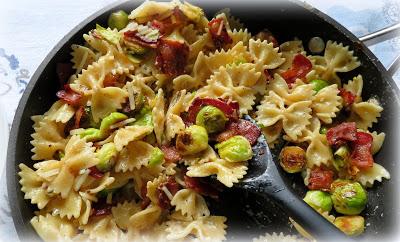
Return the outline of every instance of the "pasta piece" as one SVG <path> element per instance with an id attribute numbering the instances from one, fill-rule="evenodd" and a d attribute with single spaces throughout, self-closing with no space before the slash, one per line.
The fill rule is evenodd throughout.
<path id="1" fill-rule="evenodd" d="M 90 198 L 90 196 L 85 193 L 81 192 L 79 192 L 80 197 L 81 195 L 82 201 L 82 206 L 80 216 L 78 220 L 78 221 L 80 225 L 84 225 L 88 223 L 92 210 L 92 201 L 94 201 L 96 202 L 94 198 Z"/>
<path id="2" fill-rule="evenodd" d="M 226 226 L 225 224 L 226 218 L 222 216 L 210 216 L 199 218 L 191 222 L 177 221 L 167 221 L 166 224 L 168 228 L 165 230 L 169 233 L 166 238 L 170 240 L 175 240 L 187 238 L 189 236 L 195 236 L 198 240 L 202 241 L 206 240 L 219 241 L 225 240 L 225 230 Z"/>
<path id="3" fill-rule="evenodd" d="M 121 172 L 132 171 L 135 169 L 139 169 L 143 166 L 147 166 L 153 150 L 154 148 L 153 146 L 145 142 L 141 141 L 131 141 L 127 146 L 123 148 L 118 156 L 116 163 L 114 168 L 116 172 Z"/>
<path id="4" fill-rule="evenodd" d="M 376 163 L 374 163 L 372 167 L 367 170 L 361 170 L 357 175 L 356 180 L 366 187 L 371 187 L 373 186 L 375 181 L 382 182 L 383 178 L 388 179 L 390 179 L 390 173 L 382 166 Z"/>
<path id="5" fill-rule="evenodd" d="M 142 23 L 146 22 L 155 16 L 159 16 L 161 19 L 167 17 L 172 14 L 172 11 L 176 5 L 176 1 L 175 3 L 174 1 L 168 2 L 167 2 L 145 1 L 145 2 L 131 12 L 129 16 L 129 19 L 135 20 L 140 23 Z"/>
<path id="6" fill-rule="evenodd" d="M 46 160 L 48 161 L 44 161 L 36 163 L 32 166 L 36 169 L 36 174 L 40 176 L 40 177 L 48 182 L 49 182 L 53 181 L 57 174 L 59 174 L 61 167 L 62 169 L 63 163 L 63 162 L 55 160 Z"/>
<path id="7" fill-rule="evenodd" d="M 305 84 L 301 81 L 298 80 L 290 89 L 289 87 L 285 80 L 278 74 L 274 74 L 274 78 L 270 82 L 267 88 L 268 91 L 273 91 L 283 99 L 285 104 L 288 105 L 301 101 L 308 101 L 313 99 L 313 93 L 314 95 L 313 86 L 310 84 Z"/>
<path id="8" fill-rule="evenodd" d="M 75 176 L 69 171 L 67 166 L 64 165 L 53 181 L 50 184 L 47 189 L 47 192 L 50 193 L 61 194 L 61 197 L 65 199 L 66 198 L 67 198 L 69 194 L 72 189 L 74 182 L 74 180 Z"/>
<path id="9" fill-rule="evenodd" d="M 114 143 L 116 147 L 117 151 L 120 151 L 127 145 L 131 142 L 136 140 L 140 140 L 153 131 L 153 127 L 149 126 L 145 126 L 133 125 L 131 126 L 125 126 L 124 128 L 118 129 L 114 138 Z"/>
<path id="10" fill-rule="evenodd" d="M 218 157 L 216 151 L 210 146 L 208 146 L 208 148 L 201 152 L 196 154 L 192 155 L 183 156 L 182 159 L 185 165 L 188 166 L 194 165 L 197 164 L 201 164 L 214 161 L 218 159 Z"/>
<path id="11" fill-rule="evenodd" d="M 198 194 L 194 191 L 190 189 L 182 189 L 176 193 L 171 201 L 171 205 L 176 206 L 175 210 L 177 211 L 181 211 L 182 215 L 184 215 L 192 218 L 195 219 L 205 216 L 209 216 L 210 212 L 204 199 L 201 195 Z"/>
<path id="12" fill-rule="evenodd" d="M 130 225 L 129 229 L 139 230 L 143 230 L 151 227 L 159 221 L 161 213 L 161 207 L 160 209 L 157 205 L 150 204 L 147 208 L 137 213 L 136 213 L 129 218 Z"/>
<path id="13" fill-rule="evenodd" d="M 123 232 L 119 229 L 111 215 L 106 216 L 94 217 L 90 219 L 89 223 L 83 226 L 82 225 L 83 233 L 84 235 L 88 235 L 89 239 L 97 241 L 119 241 L 119 239 L 123 236 Z"/>
<path id="14" fill-rule="evenodd" d="M 84 46 L 72 44 L 71 47 L 72 50 L 71 55 L 72 57 L 71 62 L 74 64 L 73 67 L 76 71 L 76 74 L 78 74 L 84 69 L 85 69 L 91 64 L 96 61 L 97 58 L 95 53 L 90 49 Z"/>
<path id="15" fill-rule="evenodd" d="M 255 97 L 256 91 L 252 88 L 257 82 L 260 77 L 261 73 L 256 71 L 253 64 L 243 64 L 241 65 L 237 65 L 225 67 L 221 67 L 218 72 L 217 72 L 207 81 L 207 85 L 199 89 L 196 93 L 196 97 L 206 97 L 228 99 L 228 100 L 237 101 L 239 104 L 240 109 L 239 110 L 241 114 L 247 114 L 254 104 Z"/>
<path id="16" fill-rule="evenodd" d="M 91 98 L 91 107 L 93 119 L 96 122 L 105 117 L 111 113 L 117 110 L 122 108 L 122 103 L 124 103 L 129 94 L 124 90 L 120 88 L 116 87 L 107 87 L 105 88 L 96 88 L 93 92 Z"/>
<path id="17" fill-rule="evenodd" d="M 34 139 L 30 143 L 34 146 L 31 150 L 34 154 L 32 157 L 33 160 L 47 160 L 52 159 L 56 151 L 60 150 L 64 150 L 67 141 L 64 137 L 64 124 L 57 123 L 51 120 L 45 116 L 32 116 L 32 120 L 35 122 L 34 127 L 35 133 L 30 136 Z"/>
<path id="18" fill-rule="evenodd" d="M 297 141 L 298 138 L 306 128 L 310 122 L 311 116 L 311 101 L 303 101 L 297 102 L 292 104 L 285 109 L 284 100 L 280 97 L 274 92 L 270 90 L 269 95 L 265 96 L 260 106 L 257 107 L 258 111 L 256 112 L 257 116 L 256 121 L 266 127 L 272 126 L 282 119 L 283 128 L 288 138 L 293 141 Z"/>
<path id="19" fill-rule="evenodd" d="M 96 51 L 100 52 L 101 55 L 105 55 L 110 50 L 111 46 L 107 41 L 93 36 L 93 32 L 92 31 L 88 33 L 90 34 L 84 34 L 83 37 L 90 47 Z"/>
<path id="20" fill-rule="evenodd" d="M 356 95 L 355 102 L 356 103 L 361 102 L 362 100 L 361 98 L 363 86 L 363 79 L 361 75 L 359 75 L 348 81 L 348 83 L 343 85 L 343 88 L 347 91 L 349 91 L 355 95 Z"/>
<path id="21" fill-rule="evenodd" d="M 149 198 L 152 203 L 157 204 L 158 204 L 158 197 L 157 190 L 160 185 L 165 182 L 167 182 L 168 179 L 166 175 L 163 174 L 155 178 L 151 181 L 147 182 L 146 188 L 147 186 L 147 192 L 146 196 Z"/>
<path id="22" fill-rule="evenodd" d="M 356 122 L 357 128 L 359 128 L 365 130 L 372 127 L 373 123 L 375 123 L 379 120 L 376 119 L 382 115 L 380 114 L 383 110 L 379 103 L 376 99 L 371 98 L 366 102 L 353 103 L 351 107 L 351 114 L 348 121 L 352 121 Z"/>
<path id="23" fill-rule="evenodd" d="M 43 185 L 44 180 L 39 176 L 31 169 L 27 166 L 25 164 L 21 163 L 19 167 L 21 171 L 18 174 L 21 178 L 19 182 L 21 185 L 21 191 L 25 193 L 24 199 L 30 199 L 32 204 L 37 204 L 38 208 L 41 209 L 45 207 L 51 199 L 42 185 Z"/>
<path id="24" fill-rule="evenodd" d="M 279 121 L 274 124 L 274 125 L 266 127 L 261 128 L 262 133 L 265 137 L 268 144 L 270 148 L 273 148 L 275 144 L 278 140 L 281 134 L 283 127 L 282 121 Z"/>
<path id="25" fill-rule="evenodd" d="M 216 175 L 218 180 L 226 186 L 228 187 L 232 187 L 233 183 L 237 183 L 240 179 L 244 177 L 248 168 L 246 162 L 236 162 L 234 163 L 226 161 L 222 159 L 218 159 L 218 160 L 201 164 L 196 164 L 188 167 L 187 175 L 191 177 L 206 177 L 212 175 Z"/>
<path id="26" fill-rule="evenodd" d="M 78 218 L 81 214 L 82 203 L 82 199 L 77 192 L 70 192 L 68 196 L 65 200 L 59 197 L 50 201 L 47 206 L 45 210 L 49 212 L 54 216 L 59 216 L 62 218 L 67 217 L 70 221 L 72 217 L 73 218 Z"/>
<path id="27" fill-rule="evenodd" d="M 291 41 L 288 41 L 281 44 L 279 48 L 282 54 L 281 57 L 285 59 L 284 63 L 278 67 L 278 74 L 287 70 L 292 66 L 292 62 L 296 54 L 301 54 L 305 55 L 305 53 L 303 45 L 301 40 L 295 40 Z"/>
<path id="28" fill-rule="evenodd" d="M 336 84 L 328 86 L 322 89 L 313 97 L 312 102 L 312 108 L 315 115 L 323 122 L 328 124 L 332 123 L 332 118 L 336 117 L 336 112 L 340 111 L 341 101 L 341 97 L 337 94 L 339 94 L 339 90 Z"/>
<path id="29" fill-rule="evenodd" d="M 151 84 L 151 81 L 154 81 L 154 77 L 143 77 L 131 75 L 127 76 L 132 79 L 132 81 L 126 83 L 125 88 L 128 92 L 129 93 L 131 88 L 137 95 L 143 95 L 150 103 L 156 96 L 154 90 L 147 84 Z"/>
<path id="30" fill-rule="evenodd" d="M 49 120 L 57 122 L 66 123 L 73 117 L 75 113 L 75 109 L 70 105 L 59 100 L 54 103 L 48 111 L 44 114 Z"/>
<path id="31" fill-rule="evenodd" d="M 279 48 L 275 48 L 273 47 L 273 43 L 268 43 L 265 39 L 264 41 L 251 39 L 249 42 L 249 51 L 256 66 L 256 70 L 260 72 L 262 72 L 266 69 L 275 69 L 285 62 L 285 58 L 282 58 L 282 54 L 278 52 Z"/>
<path id="32" fill-rule="evenodd" d="M 124 203 L 120 204 L 119 204 L 111 209 L 113 217 L 118 227 L 122 229 L 127 230 L 129 226 L 129 218 L 134 214 L 140 211 L 141 210 L 140 205 L 133 202 L 131 202 L 125 201 Z"/>
<path id="33" fill-rule="evenodd" d="M 274 232 L 271 234 L 267 233 L 264 235 L 260 236 L 257 238 L 253 239 L 253 242 L 294 242 L 306 242 L 307 240 L 302 239 L 294 235 L 284 235 L 282 232 L 278 234 Z"/>
<path id="34" fill-rule="evenodd" d="M 374 154 L 378 153 L 382 146 L 384 142 L 385 138 L 385 133 L 382 132 L 378 134 L 376 131 L 372 132 L 373 133 L 367 132 L 371 134 L 373 138 L 372 149 L 372 154 Z"/>
<path id="35" fill-rule="evenodd" d="M 71 222 L 66 219 L 63 219 L 57 216 L 53 216 L 47 213 L 45 216 L 40 215 L 33 217 L 30 221 L 31 224 L 41 238 L 45 241 L 64 241 L 73 237 L 76 235 L 76 230 Z"/>
<path id="36" fill-rule="evenodd" d="M 236 45 L 237 43 L 241 42 L 246 46 L 248 46 L 251 38 L 251 34 L 247 31 L 249 30 L 242 28 L 244 29 L 235 29 L 232 31 L 228 31 L 229 35 L 232 39 L 232 44 L 230 44 L 230 47 L 232 47 Z"/>
<path id="37" fill-rule="evenodd" d="M 110 173 L 108 172 L 107 172 L 99 179 L 94 178 L 90 176 L 85 179 L 85 181 L 82 185 L 79 190 L 82 191 L 83 191 L 89 194 L 96 194 L 101 191 L 109 187 L 115 180 L 115 178 L 114 177 L 110 177 Z"/>
<path id="38" fill-rule="evenodd" d="M 186 93 L 186 90 L 176 92 L 172 97 L 168 109 L 166 113 L 165 126 L 165 137 L 167 141 L 169 141 L 174 138 L 176 134 L 180 131 L 185 129 L 185 125 L 180 115 L 184 111 L 189 108 L 189 104 L 195 95 L 190 93 Z"/>
<path id="39" fill-rule="evenodd" d="M 152 112 L 154 131 L 158 145 L 161 145 L 163 141 L 164 130 L 165 120 L 165 101 L 163 91 L 164 90 L 160 89 L 159 90 L 156 97 L 154 102 L 154 106 Z"/>

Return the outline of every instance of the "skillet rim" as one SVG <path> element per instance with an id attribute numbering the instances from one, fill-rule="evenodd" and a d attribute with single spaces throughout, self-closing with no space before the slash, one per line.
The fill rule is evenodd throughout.
<path id="1" fill-rule="evenodd" d="M 11 210 L 11 216 L 18 236 L 20 240 L 24 240 L 32 229 L 30 224 L 24 224 L 24 216 L 21 212 L 20 207 L 17 201 L 17 192 L 22 192 L 14 189 L 19 185 L 18 168 L 19 163 L 15 156 L 17 144 L 17 138 L 20 131 L 21 118 L 26 111 L 27 102 L 32 92 L 43 72 L 52 59 L 56 57 L 61 48 L 83 28 L 102 15 L 118 7 L 133 1 L 131 0 L 124 0 L 122 1 L 117 1 L 106 6 L 97 11 L 82 21 L 73 28 L 53 47 L 40 64 L 32 76 L 20 100 L 13 120 L 8 142 L 6 168 L 6 178 L 8 199 Z M 400 108 L 400 90 L 387 70 L 380 61 L 364 43 L 360 41 L 357 37 L 346 28 L 328 15 L 308 4 L 297 0 L 286 0 L 289 2 L 295 4 L 314 15 L 337 30 L 356 47 L 360 47 L 360 51 L 365 54 L 369 62 L 375 66 L 382 77 L 382 81 L 387 84 L 389 89 L 391 89 L 395 101 L 393 104 Z M 200 6 L 204 6 L 208 4 L 213 5 L 211 0 L 195 0 L 190 2 Z M 230 4 L 236 4 L 239 2 L 232 2 L 228 0 L 218 1 Z M 138 6 L 142 0 L 134 3 Z M 247 4 L 257 2 L 255 1 L 248 1 Z"/>

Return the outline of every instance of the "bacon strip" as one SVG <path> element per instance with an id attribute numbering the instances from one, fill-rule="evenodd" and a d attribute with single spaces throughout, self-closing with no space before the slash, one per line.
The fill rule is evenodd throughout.
<path id="1" fill-rule="evenodd" d="M 158 39 L 152 40 L 154 39 L 148 39 L 138 33 L 139 32 L 135 30 L 133 31 L 128 31 L 124 32 L 124 40 L 127 40 L 125 41 L 136 43 L 142 46 L 152 48 L 154 49 L 158 47 L 157 46 Z"/>
<path id="2" fill-rule="evenodd" d="M 285 80 L 288 84 L 290 87 L 298 78 L 300 79 L 305 77 L 312 69 L 312 64 L 310 60 L 306 57 L 301 54 L 297 54 L 294 58 L 292 63 L 292 67 L 288 70 L 282 73 L 281 75 Z"/>
<path id="3" fill-rule="evenodd" d="M 182 159 L 179 153 L 175 147 L 176 146 L 162 146 L 161 149 L 162 150 L 164 154 L 164 158 L 166 162 L 173 163 L 174 163 Z"/>
<path id="4" fill-rule="evenodd" d="M 65 84 L 67 85 L 64 85 L 64 90 L 61 90 L 56 93 L 56 96 L 68 104 L 75 106 L 79 105 L 82 98 L 82 95 L 78 93 L 71 89 L 69 84 Z"/>
<path id="5" fill-rule="evenodd" d="M 326 134 L 327 140 L 330 146 L 339 146 L 344 144 L 348 141 L 354 141 L 357 139 L 356 136 L 357 131 L 356 128 L 356 123 L 354 122 L 344 122 L 332 128 L 328 129 L 327 133 Z"/>
<path id="6" fill-rule="evenodd" d="M 188 111 L 188 122 L 191 123 L 195 123 L 196 118 L 197 114 L 201 109 L 202 107 L 210 105 L 215 107 L 221 110 L 227 117 L 231 119 L 236 120 L 238 119 L 238 115 L 239 105 L 237 102 L 231 102 L 227 103 L 226 101 L 220 99 L 208 98 L 196 98 L 192 103 Z"/>
<path id="7" fill-rule="evenodd" d="M 75 118 L 74 125 L 73 129 L 78 129 L 80 127 L 80 123 L 82 118 L 85 113 L 85 108 L 82 106 L 80 106 L 78 110 L 75 113 Z"/>
<path id="8" fill-rule="evenodd" d="M 262 134 L 260 130 L 256 125 L 249 121 L 241 119 L 240 119 L 236 122 L 232 122 L 228 124 L 225 131 L 219 134 L 218 134 L 216 138 L 217 142 L 222 142 L 234 136 L 239 135 L 243 136 L 249 141 L 251 145 L 254 145 L 257 141 L 258 137 Z"/>
<path id="9" fill-rule="evenodd" d="M 346 107 L 350 106 L 354 103 L 356 96 L 357 95 L 355 95 L 351 92 L 344 89 L 345 88 L 341 88 L 338 90 L 340 90 L 339 94 L 342 98 L 344 102 L 344 106 Z"/>
<path id="10" fill-rule="evenodd" d="M 182 75 L 185 71 L 185 66 L 186 66 L 189 54 L 189 48 L 187 44 L 183 42 L 167 39 L 160 39 L 157 46 L 156 66 L 164 73 L 173 76 Z"/>
<path id="11" fill-rule="evenodd" d="M 356 139 L 352 144 L 352 152 L 350 157 L 351 163 L 352 165 L 356 166 L 360 169 L 367 169 L 372 167 L 374 162 L 373 156 L 372 153 L 372 148 L 373 138 L 371 134 L 363 132 L 357 132 L 356 135 Z"/>
<path id="12" fill-rule="evenodd" d="M 98 170 L 96 166 L 94 166 L 87 169 L 91 170 L 90 171 L 89 175 L 96 179 L 101 179 L 104 175 L 104 173 L 99 170 Z"/>
<path id="13" fill-rule="evenodd" d="M 224 45 L 233 43 L 232 39 L 229 35 L 226 28 L 225 24 L 222 18 L 215 18 L 208 23 L 210 33 L 213 41 L 216 48 L 219 49 L 223 48 Z"/>
<path id="14" fill-rule="evenodd" d="M 320 167 L 316 167 L 312 169 L 310 175 L 308 188 L 311 190 L 315 190 L 330 191 L 330 188 L 333 181 L 334 176 L 334 172 L 322 166 Z"/>
<path id="15" fill-rule="evenodd" d="M 166 195 L 162 188 L 164 185 L 172 195 L 175 195 L 181 188 L 179 184 L 175 181 L 174 177 L 170 176 L 167 181 L 159 185 L 158 189 L 157 187 L 158 201 L 158 205 L 163 209 L 169 209 L 171 206 L 169 197 Z"/>
<path id="16" fill-rule="evenodd" d="M 191 189 L 202 195 L 212 197 L 210 198 L 218 199 L 218 190 L 217 190 L 212 186 L 208 183 L 204 182 L 203 181 L 201 178 L 191 177 L 185 175 L 184 178 L 184 180 L 186 187 Z"/>
<path id="17" fill-rule="evenodd" d="M 179 28 L 187 23 L 187 19 L 183 12 L 178 8 L 180 7 L 175 7 L 173 10 L 173 14 L 168 18 L 164 20 L 160 21 L 161 20 L 154 19 L 151 24 L 152 27 L 159 30 L 160 33 L 164 36 L 165 36 L 172 32 L 175 28 Z"/>

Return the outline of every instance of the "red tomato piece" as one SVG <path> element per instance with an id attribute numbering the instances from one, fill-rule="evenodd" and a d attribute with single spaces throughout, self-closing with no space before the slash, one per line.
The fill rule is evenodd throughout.
<path id="1" fill-rule="evenodd" d="M 311 190 L 316 190 L 329 191 L 332 183 L 334 179 L 334 172 L 326 168 L 321 166 L 322 167 L 316 167 L 311 170 L 308 187 Z"/>
<path id="2" fill-rule="evenodd" d="M 221 49 L 224 45 L 233 43 L 232 39 L 229 35 L 226 28 L 225 24 L 222 18 L 218 18 L 211 20 L 208 24 L 210 33 L 215 46 L 217 49 Z"/>
<path id="3" fill-rule="evenodd" d="M 357 132 L 356 137 L 357 139 L 353 142 L 352 143 L 352 152 L 350 158 L 352 166 L 353 165 L 359 168 L 360 169 L 367 169 L 372 167 L 374 162 L 373 156 L 372 153 L 372 148 L 373 138 L 371 134 L 363 132 Z"/>
<path id="4" fill-rule="evenodd" d="M 310 60 L 306 57 L 301 54 L 297 54 L 294 58 L 292 63 L 292 67 L 288 70 L 282 73 L 281 75 L 285 80 L 288 84 L 290 86 L 294 83 L 296 79 L 300 79 L 305 77 L 312 69 L 312 64 Z"/>
<path id="5" fill-rule="evenodd" d="M 356 136 L 357 131 L 356 128 L 356 123 L 354 122 L 345 122 L 329 129 L 328 130 L 326 134 L 327 140 L 330 146 L 339 146 L 344 144 L 348 141 L 354 141 L 357 139 Z"/>
<path id="6" fill-rule="evenodd" d="M 64 90 L 61 90 L 56 93 L 56 96 L 60 99 L 68 104 L 75 106 L 79 105 L 82 98 L 82 94 L 78 93 L 71 89 L 69 84 L 65 84 L 67 85 L 64 85 Z"/>

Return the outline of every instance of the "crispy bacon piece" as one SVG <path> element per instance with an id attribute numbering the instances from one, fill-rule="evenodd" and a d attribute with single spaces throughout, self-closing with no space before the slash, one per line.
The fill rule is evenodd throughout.
<path id="1" fill-rule="evenodd" d="M 163 209 L 169 209 L 171 206 L 169 197 L 166 194 L 162 188 L 164 187 L 173 195 L 175 195 L 181 188 L 181 186 L 175 181 L 174 177 L 170 176 L 167 181 L 159 185 L 158 189 L 157 187 L 158 201 L 158 205 Z"/>
<path id="2" fill-rule="evenodd" d="M 356 96 L 357 95 L 355 95 L 351 92 L 344 89 L 345 88 L 341 88 L 338 90 L 340 90 L 339 94 L 342 98 L 344 102 L 344 106 L 347 107 L 353 104 L 355 100 Z"/>
<path id="3" fill-rule="evenodd" d="M 164 154 L 164 158 L 166 162 L 168 162 L 173 163 L 178 161 L 181 160 L 181 157 L 179 153 L 175 147 L 176 146 L 162 146 L 161 149 L 162 150 Z"/>
<path id="4" fill-rule="evenodd" d="M 141 188 L 140 194 L 142 199 L 141 205 L 141 209 L 145 209 L 151 202 L 149 198 L 147 196 L 147 184 L 144 182 Z"/>
<path id="5" fill-rule="evenodd" d="M 363 132 L 357 132 L 356 135 L 356 140 L 352 142 L 352 152 L 350 158 L 352 166 L 353 165 L 359 168 L 360 169 L 367 169 L 372 167 L 374 162 L 373 156 L 372 153 L 372 146 L 373 138 L 371 134 Z"/>
<path id="6" fill-rule="evenodd" d="M 172 76 L 176 76 L 184 73 L 186 64 L 188 59 L 189 52 L 189 48 L 187 44 L 183 42 L 173 40 L 165 39 L 160 39 L 157 47 L 156 66 L 164 73 Z"/>
<path id="7" fill-rule="evenodd" d="M 75 116 L 74 125 L 73 129 L 78 129 L 80 127 L 80 123 L 82 118 L 85 113 L 85 109 L 84 106 L 80 106 L 76 112 L 75 111 Z"/>
<path id="8" fill-rule="evenodd" d="M 63 86 L 68 80 L 71 75 L 75 73 L 73 69 L 73 65 L 70 63 L 57 63 L 56 67 L 56 71 L 60 85 Z"/>
<path id="9" fill-rule="evenodd" d="M 208 183 L 205 182 L 201 179 L 203 178 L 190 177 L 185 175 L 184 178 L 184 180 L 186 187 L 191 189 L 202 195 L 212 197 L 210 198 L 218 199 L 218 190 L 216 189 Z"/>
<path id="10" fill-rule="evenodd" d="M 92 208 L 91 212 L 91 216 L 102 216 L 111 214 L 111 208 L 112 208 L 111 204 L 108 204 L 104 203 L 104 206 L 102 206 L 98 208 Z"/>
<path id="11" fill-rule="evenodd" d="M 215 18 L 208 23 L 210 33 L 215 46 L 217 49 L 221 49 L 224 45 L 233 43 L 232 39 L 229 35 L 226 28 L 225 24 L 222 18 Z"/>
<path id="12" fill-rule="evenodd" d="M 108 74 L 107 74 L 104 79 L 103 82 L 103 87 L 113 87 L 117 86 L 119 81 L 119 77 L 118 75 Z"/>
<path id="13" fill-rule="evenodd" d="M 311 70 L 312 68 L 312 64 L 310 60 L 306 57 L 301 54 L 297 54 L 294 58 L 292 63 L 292 67 L 288 70 L 282 73 L 281 75 L 285 80 L 288 84 L 290 86 L 294 83 L 296 79 L 300 78 L 300 79 L 305 77 Z"/>
<path id="14" fill-rule="evenodd" d="M 308 188 L 311 190 L 315 190 L 330 191 L 331 185 L 334 179 L 334 172 L 330 170 L 323 166 L 319 167 L 314 167 L 311 171 L 310 175 Z"/>
<path id="15" fill-rule="evenodd" d="M 356 123 L 354 122 L 345 122 L 329 129 L 328 130 L 326 134 L 327 140 L 330 146 L 339 146 L 344 144 L 348 141 L 354 141 L 357 139 L 356 136 L 357 131 L 356 128 Z"/>
<path id="16" fill-rule="evenodd" d="M 64 90 L 61 90 L 56 93 L 56 96 L 68 104 L 75 106 L 79 105 L 82 98 L 82 95 L 78 93 L 71 89 L 69 84 L 65 84 L 67 85 L 64 85 Z"/>
<path id="17" fill-rule="evenodd" d="M 96 166 L 91 167 L 89 168 L 90 172 L 89 175 L 96 179 L 101 179 L 104 175 L 104 173 L 99 170 L 98 170 Z"/>
<path id="18" fill-rule="evenodd" d="M 225 115 L 227 117 L 230 119 L 236 120 L 238 119 L 238 115 L 239 105 L 237 102 L 229 102 L 229 103 L 221 99 L 207 98 L 196 98 L 192 103 L 188 111 L 188 122 L 190 123 L 194 123 L 196 119 L 197 114 L 201 109 L 202 107 L 210 105 L 215 107 L 221 110 Z"/>
<path id="19" fill-rule="evenodd" d="M 218 134 L 216 138 L 217 142 L 222 142 L 236 135 L 240 135 L 245 137 L 249 141 L 251 145 L 254 145 L 257 141 L 257 140 L 261 133 L 260 129 L 254 124 L 249 121 L 241 119 L 240 119 L 236 122 L 230 122 L 227 126 L 225 131 L 219 134 Z"/>
<path id="20" fill-rule="evenodd" d="M 146 37 L 139 34 L 138 31 L 134 30 L 135 31 L 128 31 L 124 32 L 124 40 L 138 44 L 145 47 L 153 48 L 153 49 L 157 48 L 158 39 L 147 39 Z"/>
<path id="21" fill-rule="evenodd" d="M 151 26 L 156 29 L 158 29 L 161 34 L 165 36 L 172 32 L 175 28 L 178 28 L 185 25 L 187 22 L 187 18 L 184 14 L 179 8 L 180 7 L 175 7 L 171 16 L 171 17 L 161 21 L 161 20 L 154 19 L 151 23 Z"/>

